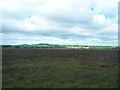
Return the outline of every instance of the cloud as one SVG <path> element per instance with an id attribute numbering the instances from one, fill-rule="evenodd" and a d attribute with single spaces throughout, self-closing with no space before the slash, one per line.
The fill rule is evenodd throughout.
<path id="1" fill-rule="evenodd" d="M 117 22 L 118 14 L 117 6 L 118 4 L 118 0 L 110 0 L 112 1 L 106 0 L 102 0 L 98 1 L 94 0 L 84 0 L 86 1 L 80 0 L 14 0 L 8 1 L 10 0 L 2 0 L 2 2 L 0 5 L 0 9 L 2 12 L 2 18 L 0 18 L 0 24 L 2 24 L 2 32 L 0 32 L 2 34 L 3 38 L 3 44 L 30 43 L 40 43 L 42 42 L 60 44 L 86 44 L 91 45 L 89 44 L 96 45 L 117 45 L 118 37 L 117 32 L 118 34 L 118 26 Z"/>

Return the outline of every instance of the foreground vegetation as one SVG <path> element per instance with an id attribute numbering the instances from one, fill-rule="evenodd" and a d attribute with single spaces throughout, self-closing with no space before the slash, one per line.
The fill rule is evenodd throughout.
<path id="1" fill-rule="evenodd" d="M 14 87 L 23 88 L 117 88 L 118 86 L 118 51 L 115 49 L 101 49 L 103 50 L 95 49 L 86 50 L 72 49 L 48 49 L 28 48 L 3 48 L 2 53 L 3 51 L 3 84 L 3 88 L 16 88 Z"/>

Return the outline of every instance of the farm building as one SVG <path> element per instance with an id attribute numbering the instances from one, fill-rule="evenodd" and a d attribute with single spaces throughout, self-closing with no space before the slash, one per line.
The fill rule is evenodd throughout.
<path id="1" fill-rule="evenodd" d="M 85 47 L 79 46 L 70 46 L 66 48 L 75 49 L 89 49 L 91 47 L 87 46 L 83 46 Z"/>

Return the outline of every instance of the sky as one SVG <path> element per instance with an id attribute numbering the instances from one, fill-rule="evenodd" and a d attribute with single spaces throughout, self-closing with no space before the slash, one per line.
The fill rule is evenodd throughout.
<path id="1" fill-rule="evenodd" d="M 60 44 L 65 45 L 63 44 L 80 45 L 101 45 L 105 46 L 108 45 L 113 46 L 117 46 L 118 44 L 118 1 L 120 0 L 2 0 L 0 4 L 0 11 L 2 12 L 0 15 L 0 24 L 2 28 L 1 27 L 0 34 L 1 42 L 0 44 L 8 45 L 8 44 L 12 45 L 25 44 L 34 44 L 43 43 L 56 44 Z"/>

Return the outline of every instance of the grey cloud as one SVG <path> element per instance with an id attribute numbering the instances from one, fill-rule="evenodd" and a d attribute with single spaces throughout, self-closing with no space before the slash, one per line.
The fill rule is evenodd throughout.
<path id="1" fill-rule="evenodd" d="M 2 11 L 2 20 L 0 23 L 2 23 L 2 33 L 5 34 L 3 41 L 7 43 L 9 38 L 7 39 L 6 40 L 7 35 L 10 37 L 11 41 L 10 43 L 16 43 L 20 42 L 21 39 L 17 38 L 19 40 L 16 40 L 16 38 L 15 34 L 19 34 L 19 36 L 26 35 L 22 37 L 24 38 L 27 36 L 32 37 L 36 37 L 36 35 L 39 41 L 40 38 L 39 37 L 45 38 L 43 37 L 54 38 L 56 41 L 56 38 L 61 40 L 61 42 L 66 41 L 71 42 L 71 40 L 82 44 L 82 42 L 90 44 L 91 43 L 96 43 L 96 44 L 104 42 L 111 41 L 111 42 L 117 40 L 117 36 L 116 38 L 117 33 L 112 30 L 109 30 L 109 32 L 103 30 L 108 29 L 109 25 L 115 24 L 114 19 L 108 19 L 104 18 L 102 21 L 101 18 L 95 22 L 93 16 L 102 14 L 104 16 L 108 15 L 113 16 L 117 16 L 110 10 L 115 10 L 114 12 L 116 13 L 117 11 L 113 8 L 114 9 L 109 8 L 111 9 L 106 13 L 104 12 L 102 13 L 100 12 L 105 10 L 99 10 L 101 9 L 96 6 L 94 6 L 94 10 L 89 7 L 89 5 L 85 7 L 78 5 L 80 6 L 74 6 L 74 4 L 68 5 L 68 8 L 66 8 L 61 4 L 60 6 L 56 6 L 49 9 L 50 8 L 45 9 L 47 8 L 41 7 L 45 4 L 49 5 L 53 1 L 47 0 L 48 1 L 41 0 L 43 1 L 38 0 L 37 2 L 34 2 L 30 0 L 28 4 L 28 1 L 23 0 L 21 1 L 16 1 L 16 3 L 20 2 L 21 7 L 15 10 L 11 10 L 7 9 Z M 39 20 L 39 18 L 38 17 L 38 22 L 30 21 L 34 24 L 39 26 L 36 28 L 30 29 L 33 27 L 27 28 L 30 27 L 26 25 L 26 27 L 24 24 L 25 20 L 26 20 L 32 16 L 36 16 L 41 17 Z M 89 41 L 93 39 L 99 40 L 95 42 Z M 51 39 L 46 39 L 46 41 L 50 42 Z M 76 27 L 81 30 L 74 29 L 74 27 Z M 46 21 L 45 23 L 44 20 L 47 21 L 48 21 L 48 25 Z M 117 28 L 113 28 L 109 27 L 112 29 L 116 29 Z M 43 19 L 43 21 L 41 21 L 41 18 Z M 86 33 L 91 33 L 89 34 L 84 34 Z M 68 2 L 66 5 L 69 4 Z M 14 37 L 10 36 L 13 35 Z M 28 39 L 28 38 L 29 37 L 25 38 Z M 95 11 L 98 10 L 100 11 Z M 106 21 L 103 20 L 105 19 Z M 100 23 L 103 22 L 105 23 Z M 113 24 L 108 24 L 111 23 Z M 23 21 L 23 25 L 22 23 Z M 17 26 L 16 24 L 17 22 Z"/>

